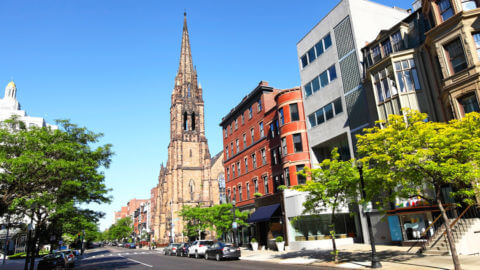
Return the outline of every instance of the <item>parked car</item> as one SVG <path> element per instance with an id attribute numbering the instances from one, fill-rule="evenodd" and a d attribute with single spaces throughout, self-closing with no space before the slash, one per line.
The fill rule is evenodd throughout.
<path id="1" fill-rule="evenodd" d="M 136 248 L 136 244 L 134 243 L 128 243 L 128 248 L 131 249 L 135 249 Z"/>
<path id="2" fill-rule="evenodd" d="M 230 243 L 218 242 L 213 245 L 209 247 L 206 251 L 204 256 L 206 260 L 215 258 L 218 261 L 229 258 L 230 259 L 237 259 L 241 256 L 241 252 L 239 247 L 237 247 Z"/>
<path id="3" fill-rule="evenodd" d="M 75 262 L 76 258 L 75 253 L 73 250 L 61 250 L 59 251 L 54 252 L 57 253 L 63 253 L 65 256 L 67 260 L 67 265 L 65 265 L 69 268 L 73 268 L 75 266 Z"/>
<path id="4" fill-rule="evenodd" d="M 124 243 L 118 243 L 118 247 L 124 247 Z"/>
<path id="5" fill-rule="evenodd" d="M 172 243 L 170 244 L 166 247 L 164 249 L 164 255 L 171 255 L 169 256 L 176 254 L 177 248 L 179 248 L 181 244 L 182 243 Z"/>
<path id="6" fill-rule="evenodd" d="M 183 243 L 177 248 L 176 252 L 176 256 L 182 256 L 180 257 L 188 256 L 188 248 L 190 247 L 190 243 Z"/>
<path id="7" fill-rule="evenodd" d="M 199 258 L 204 256 L 205 252 L 209 246 L 213 245 L 213 241 L 207 240 L 196 240 L 198 241 L 194 241 L 188 250 L 188 255 L 189 257 L 194 256 L 195 258 Z"/>
<path id="8" fill-rule="evenodd" d="M 42 257 L 38 264 L 37 269 L 38 270 L 62 269 L 66 268 L 67 264 L 67 259 L 64 253 L 58 252 L 57 253 L 53 253 Z"/>

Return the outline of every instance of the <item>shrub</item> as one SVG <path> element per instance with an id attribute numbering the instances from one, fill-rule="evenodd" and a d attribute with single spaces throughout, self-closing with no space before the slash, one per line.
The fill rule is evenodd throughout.
<path id="1" fill-rule="evenodd" d="M 253 243 L 257 243 L 257 242 L 256 238 L 252 238 L 250 242 Z"/>
<path id="2" fill-rule="evenodd" d="M 283 236 L 277 236 L 275 240 L 277 242 L 283 242 L 284 240 Z"/>
<path id="3" fill-rule="evenodd" d="M 260 197 L 264 195 L 263 194 L 259 192 L 258 192 L 254 193 L 255 198 L 256 197 Z"/>
<path id="4" fill-rule="evenodd" d="M 284 191 L 282 190 L 288 189 L 288 187 L 284 185 L 281 185 L 276 188 L 280 191 Z"/>

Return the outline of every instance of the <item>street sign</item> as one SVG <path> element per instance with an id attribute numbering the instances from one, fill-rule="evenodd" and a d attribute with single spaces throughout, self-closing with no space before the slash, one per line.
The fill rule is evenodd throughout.
<path id="1" fill-rule="evenodd" d="M 233 222 L 232 224 L 232 228 L 235 229 L 237 229 L 237 225 L 238 227 L 237 222 Z"/>

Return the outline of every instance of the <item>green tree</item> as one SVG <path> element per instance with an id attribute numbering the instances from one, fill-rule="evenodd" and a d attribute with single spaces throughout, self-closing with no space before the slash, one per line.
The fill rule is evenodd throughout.
<path id="1" fill-rule="evenodd" d="M 108 191 L 104 183 L 104 175 L 100 170 L 109 166 L 111 159 L 112 152 L 109 144 L 92 148 L 92 144 L 98 144 L 102 134 L 98 134 L 73 124 L 66 120 L 56 121 L 60 128 L 56 130 L 46 127 L 32 127 L 26 128 L 24 123 L 14 118 L 0 123 L 0 162 L 1 166 L 0 181 L 1 192 L 0 197 L 2 209 L 15 210 L 31 217 L 35 224 L 33 243 L 38 244 L 41 230 L 46 230 L 50 216 L 55 213 L 65 205 L 73 201 L 77 205 L 84 203 L 102 203 L 109 202 Z M 30 267 L 34 267 L 33 262 Z"/>
<path id="2" fill-rule="evenodd" d="M 367 185 L 367 198 L 372 198 L 381 194 L 388 194 L 390 199 L 397 197 L 406 198 L 419 196 L 431 203 L 438 205 L 445 224 L 447 236 L 455 269 L 461 269 L 447 215 L 442 203 L 442 186 L 449 185 L 459 191 L 452 195 L 457 195 L 466 203 L 471 204 L 475 202 L 472 198 L 479 189 L 479 185 L 476 181 L 479 177 L 478 161 L 480 146 L 480 117 L 478 113 L 469 114 L 464 119 L 451 121 L 447 123 L 429 122 L 426 114 L 405 109 L 402 115 L 389 115 L 388 121 L 378 123 L 376 127 L 364 130 L 365 134 L 358 136 L 358 152 L 364 163 Z"/>
<path id="3" fill-rule="evenodd" d="M 201 232 L 204 232 L 209 226 L 208 209 L 200 205 L 194 206 L 184 205 L 178 213 L 179 216 L 182 217 L 184 224 L 184 235 L 191 237 L 198 237 L 198 239 L 201 239 Z"/>
<path id="4" fill-rule="evenodd" d="M 126 217 L 120 219 L 108 229 L 109 236 L 110 240 L 120 240 L 130 238 L 133 231 L 133 223 L 131 218 L 130 217 Z"/>
<path id="5" fill-rule="evenodd" d="M 331 216 L 330 233 L 332 242 L 334 261 L 338 264 L 338 252 L 335 240 L 335 228 L 336 212 L 339 207 L 345 206 L 349 203 L 356 200 L 358 183 L 358 172 L 353 165 L 354 160 L 342 161 L 336 147 L 331 151 L 331 159 L 327 159 L 323 160 L 318 168 L 310 168 L 306 167 L 301 173 L 310 176 L 311 180 L 307 181 L 305 185 L 300 185 L 293 187 L 297 190 L 309 193 L 303 205 L 304 207 L 304 213 L 317 214 L 327 209 L 331 211 L 330 216 Z"/>
<path id="6" fill-rule="evenodd" d="M 221 204 L 212 206 L 207 209 L 208 213 L 207 217 L 208 217 L 207 221 L 210 228 L 216 232 L 217 238 L 228 232 L 232 230 L 233 214 L 233 208 L 232 204 L 228 203 L 226 204 Z M 236 221 L 239 226 L 243 226 L 247 225 L 246 220 L 248 217 L 248 213 L 239 211 L 236 207 L 235 213 Z"/>

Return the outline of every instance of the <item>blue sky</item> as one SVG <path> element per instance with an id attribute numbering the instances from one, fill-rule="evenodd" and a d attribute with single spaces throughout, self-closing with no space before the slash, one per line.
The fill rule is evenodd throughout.
<path id="1" fill-rule="evenodd" d="M 152 187 L 156 185 L 160 164 L 166 162 L 169 139 L 169 117 L 170 97 L 178 65 L 184 9 L 186 8 L 193 58 L 204 93 L 206 132 L 212 156 L 222 150 L 222 133 L 218 125 L 222 117 L 262 80 L 277 88 L 290 88 L 300 84 L 296 51 L 296 43 L 339 1 L 278 1 L 226 1 L 88 0 L 76 1 L 52 0 L 34 1 L 2 0 L 0 6 L 2 11 L 0 53 L 0 85 L 3 89 L 12 77 L 17 85 L 17 99 L 30 116 L 44 116 L 50 124 L 56 119 L 69 119 L 73 122 L 105 135 L 101 143 L 113 143 L 115 154 L 112 165 L 106 172 L 106 183 L 112 190 L 113 202 L 108 205 L 91 205 L 93 209 L 104 211 L 107 215 L 101 222 L 102 230 L 110 225 L 115 212 L 131 198 L 148 198 Z M 413 0 L 375 0 L 385 5 L 410 8 Z"/>

